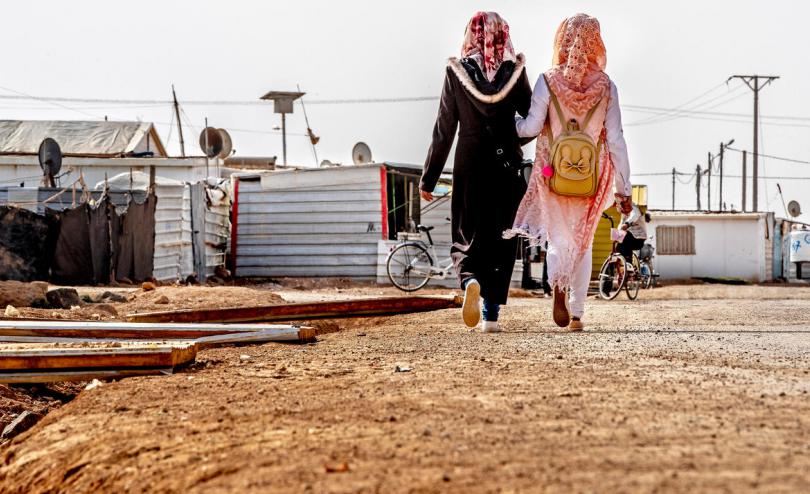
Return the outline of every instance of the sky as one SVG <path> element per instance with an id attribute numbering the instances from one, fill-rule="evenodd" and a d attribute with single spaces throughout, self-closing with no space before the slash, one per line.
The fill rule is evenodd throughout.
<path id="1" fill-rule="evenodd" d="M 599 18 L 608 57 L 607 72 L 618 87 L 634 183 L 648 185 L 651 208 L 672 207 L 672 168 L 679 170 L 674 203 L 679 210 L 696 207 L 695 165 L 706 168 L 709 152 L 718 153 L 720 143 L 735 139 L 733 148 L 752 150 L 753 93 L 738 80 L 726 81 L 733 74 L 779 75 L 779 79 L 759 92 L 762 118 L 760 153 L 810 162 L 810 66 L 807 62 L 806 25 L 810 4 L 802 1 L 688 0 L 676 2 L 626 1 L 422 1 L 398 2 L 345 0 L 192 2 L 18 1 L 5 3 L 4 70 L 0 78 L 0 119 L 144 120 L 154 122 L 171 155 L 179 155 L 178 133 L 168 101 L 174 83 L 181 106 L 187 152 L 200 153 L 196 140 L 205 122 L 230 131 L 237 156 L 281 156 L 280 116 L 258 98 L 269 90 L 304 90 L 310 125 L 321 140 L 317 146 L 318 159 L 350 164 L 352 146 L 360 140 L 369 144 L 375 160 L 423 164 L 436 115 L 439 96 L 447 57 L 458 55 L 465 24 L 476 10 L 496 10 L 510 23 L 514 47 L 525 54 L 531 83 L 549 66 L 554 31 L 562 19 L 580 11 Z M 810 223 L 810 179 L 760 179 L 759 207 L 785 215 L 776 184 L 781 184 L 786 201 L 798 200 L 806 212 L 800 219 Z M 288 119 L 288 163 L 312 167 L 317 163 L 307 137 L 303 112 L 299 105 Z M 724 202 L 730 207 L 741 208 L 741 153 L 725 152 Z M 810 177 L 810 164 L 760 158 L 760 175 L 767 177 Z M 8 96 L 149 101 L 136 104 L 14 99 Z M 422 101 L 335 104 L 329 100 L 427 98 Z M 712 176 L 712 208 L 718 208 L 717 169 Z M 238 101 L 246 104 L 209 105 L 199 101 Z M 705 175 L 700 199 L 705 208 L 707 195 Z"/>

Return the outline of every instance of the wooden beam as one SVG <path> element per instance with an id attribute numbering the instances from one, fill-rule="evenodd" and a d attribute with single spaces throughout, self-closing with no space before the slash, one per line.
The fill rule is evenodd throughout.
<path id="1" fill-rule="evenodd" d="M 438 310 L 461 307 L 462 297 L 416 296 L 409 296 L 322 302 L 286 304 L 266 306 L 217 309 L 185 310 L 131 314 L 127 315 L 126 319 L 131 322 L 156 323 L 172 322 L 193 323 L 207 322 L 212 323 L 263 322 L 345 318 L 394 315 Z"/>
<path id="2" fill-rule="evenodd" d="M 282 342 L 310 342 L 315 341 L 315 328 L 292 328 L 283 332 L 276 330 L 259 331 L 255 332 L 210 336 L 197 339 L 195 341 L 199 350 L 218 346 L 226 344 L 247 343 Z"/>
<path id="3" fill-rule="evenodd" d="M 119 369 L 62 370 L 55 370 L 31 372 L 20 372 L 0 373 L 0 383 L 10 384 L 31 383 L 40 383 L 74 381 L 89 381 L 93 379 L 118 379 L 137 376 L 160 375 L 171 375 L 174 370 L 170 367 L 166 368 Z"/>
<path id="4" fill-rule="evenodd" d="M 213 335 L 242 333 L 260 331 L 278 331 L 285 334 L 289 331 L 297 332 L 298 327 L 286 325 L 249 324 L 166 324 L 119 322 L 42 321 L 0 321 L 0 337 L 40 337 L 122 339 L 194 339 Z"/>
<path id="5" fill-rule="evenodd" d="M 197 348 L 194 343 L 184 345 L 141 345 L 129 347 L 102 347 L 42 348 L 19 350 L 0 350 L 0 371 L 10 371 L 56 369 L 122 368 L 160 368 L 174 367 L 192 362 L 196 358 Z"/>

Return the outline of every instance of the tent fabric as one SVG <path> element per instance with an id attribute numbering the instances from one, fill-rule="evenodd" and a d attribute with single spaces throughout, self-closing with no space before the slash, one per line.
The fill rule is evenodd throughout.
<path id="1" fill-rule="evenodd" d="M 49 277 L 49 269 L 55 246 L 56 238 L 58 234 L 58 217 L 54 215 L 40 215 L 30 211 L 13 207 L 0 206 L 0 279 L 4 280 L 29 281 L 46 281 Z"/>
<path id="2" fill-rule="evenodd" d="M 90 241 L 90 228 L 86 204 L 76 208 L 64 210 L 60 215 L 60 222 L 58 238 L 51 268 L 51 280 L 58 284 L 93 284 L 92 248 Z"/>
<path id="3" fill-rule="evenodd" d="M 115 157 L 135 151 L 137 147 L 153 129 L 152 123 L 142 122 L 82 121 L 36 121 L 0 120 L 0 153 L 9 154 L 37 154 L 42 140 L 47 137 L 54 139 L 59 145 L 64 155 Z M 159 141 L 154 143 L 155 151 L 163 150 L 163 145 Z"/>
<path id="4" fill-rule="evenodd" d="M 135 282 L 141 282 L 152 278 L 154 262 L 155 214 L 157 199 L 153 193 L 142 203 L 131 201 L 125 215 L 121 219 L 121 225 L 116 255 L 115 274 L 117 280 L 122 281 L 126 279 Z"/>
<path id="5" fill-rule="evenodd" d="M 107 195 L 102 202 L 95 207 L 87 206 L 91 262 L 93 279 L 94 284 L 109 284 L 114 278 L 114 261 L 118 247 L 120 224 L 120 219 L 116 212 L 116 207 Z"/>
<path id="6" fill-rule="evenodd" d="M 112 201 L 106 195 L 95 207 L 87 204 L 60 212 L 60 226 L 51 268 L 51 280 L 58 284 L 90 285 L 107 284 L 115 280 L 139 282 L 152 278 L 154 249 L 156 196 L 150 195 L 142 204 L 131 200 L 125 213 L 119 216 Z"/>
<path id="7" fill-rule="evenodd" d="M 124 172 L 116 175 L 110 178 L 105 182 L 99 182 L 93 187 L 97 190 L 103 190 L 105 189 L 115 191 L 146 191 L 149 187 L 149 182 L 150 178 L 149 174 L 139 171 L 133 171 L 131 172 Z M 157 176 L 155 179 L 155 185 L 184 185 L 183 181 Z"/>

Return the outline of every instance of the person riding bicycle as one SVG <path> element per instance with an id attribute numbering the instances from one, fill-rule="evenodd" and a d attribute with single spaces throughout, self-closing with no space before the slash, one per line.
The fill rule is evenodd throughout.
<path id="1" fill-rule="evenodd" d="M 624 237 L 617 247 L 618 252 L 624 257 L 627 262 L 632 265 L 632 260 L 633 252 L 640 250 L 643 246 L 647 238 L 647 230 L 648 214 L 642 214 L 637 205 L 633 204 L 632 209 L 628 214 L 622 216 L 622 221 L 621 230 L 626 232 Z"/>

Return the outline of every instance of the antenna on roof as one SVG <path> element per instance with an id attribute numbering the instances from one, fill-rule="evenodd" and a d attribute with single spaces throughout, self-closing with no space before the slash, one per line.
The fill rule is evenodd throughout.
<path id="1" fill-rule="evenodd" d="M 205 127 L 200 134 L 199 141 L 200 147 L 204 154 L 208 158 L 213 158 L 219 155 L 223 149 L 223 142 L 222 135 L 217 128 L 210 127 Z"/>
<path id="2" fill-rule="evenodd" d="M 788 215 L 789 214 L 782 191 L 781 187 L 779 183 L 776 183 L 777 187 L 783 206 L 786 215 Z"/>
<path id="3" fill-rule="evenodd" d="M 793 200 L 792 200 L 788 203 L 787 208 L 788 214 L 792 217 L 797 217 L 801 215 L 801 209 L 800 205 L 797 201 Z"/>
<path id="4" fill-rule="evenodd" d="M 223 160 L 232 154 L 233 150 L 232 140 L 229 134 L 225 129 L 220 128 L 216 131 L 220 134 L 222 145 L 220 152 L 216 155 Z"/>
<path id="5" fill-rule="evenodd" d="M 354 146 L 352 150 L 352 158 L 355 165 L 360 165 L 369 163 L 373 163 L 371 151 L 369 147 L 366 143 L 362 142 L 357 142 Z"/>
<path id="6" fill-rule="evenodd" d="M 307 133 L 309 137 L 312 147 L 316 165 L 318 164 L 318 160 L 317 151 L 315 146 L 319 142 L 320 138 L 319 136 L 316 136 L 310 127 L 307 114 L 304 103 L 303 99 L 302 97 L 301 102 L 302 108 L 304 115 L 307 128 Z M 300 85 L 297 85 L 297 88 L 300 94 L 301 92 Z"/>
<path id="7" fill-rule="evenodd" d="M 173 106 L 178 127 L 180 148 L 182 157 L 185 157 L 185 146 L 182 125 L 181 118 L 180 120 L 179 104 L 176 95 L 175 89 L 173 83 L 172 85 Z"/>
<path id="8" fill-rule="evenodd" d="M 41 142 L 38 152 L 38 157 L 39 163 L 44 175 L 44 180 L 47 186 L 55 187 L 55 176 L 60 171 L 62 163 L 62 153 L 59 145 L 54 139 L 47 137 Z"/>

